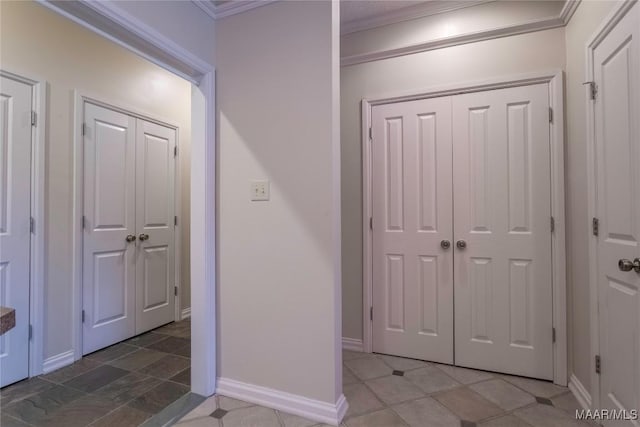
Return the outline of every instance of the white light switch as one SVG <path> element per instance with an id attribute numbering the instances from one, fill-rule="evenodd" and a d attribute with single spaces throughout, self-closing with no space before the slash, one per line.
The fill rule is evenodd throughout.
<path id="1" fill-rule="evenodd" d="M 269 180 L 252 180 L 250 189 L 251 193 L 251 201 L 269 201 Z"/>

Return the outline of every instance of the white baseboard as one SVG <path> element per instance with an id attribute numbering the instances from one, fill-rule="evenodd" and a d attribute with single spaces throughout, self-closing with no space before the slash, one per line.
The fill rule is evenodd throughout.
<path id="1" fill-rule="evenodd" d="M 74 363 L 75 359 L 73 349 L 68 351 L 48 358 L 43 362 L 43 375 Z"/>
<path id="2" fill-rule="evenodd" d="M 217 383 L 216 393 L 233 398 L 275 409 L 285 412 L 303 417 L 311 420 L 336 426 L 340 423 L 348 408 L 348 405 L 344 395 L 341 395 L 336 404 L 332 404 L 256 385 L 241 382 L 226 378 L 218 378 Z"/>
<path id="3" fill-rule="evenodd" d="M 342 339 L 342 347 L 344 350 L 348 350 L 360 352 L 363 352 L 363 342 L 361 339 L 357 339 L 344 337 Z"/>
<path id="4" fill-rule="evenodd" d="M 182 309 L 181 314 L 181 320 L 192 317 L 191 316 L 191 307 L 187 307 L 189 308 Z"/>
<path id="5" fill-rule="evenodd" d="M 591 409 L 592 401 L 590 394 L 584 386 L 576 376 L 572 374 L 569 379 L 568 387 L 575 397 L 578 402 L 582 407 L 584 409 Z"/>

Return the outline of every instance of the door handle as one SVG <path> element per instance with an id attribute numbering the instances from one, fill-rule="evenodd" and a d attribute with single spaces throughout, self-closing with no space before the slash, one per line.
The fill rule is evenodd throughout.
<path id="1" fill-rule="evenodd" d="M 633 270 L 637 273 L 640 273 L 640 258 L 636 258 L 632 261 L 627 259 L 620 259 L 618 263 L 618 267 L 620 271 L 627 272 Z"/>
<path id="2" fill-rule="evenodd" d="M 126 236 L 125 240 L 128 242 L 132 242 L 136 240 L 136 236 L 131 234 L 130 234 Z"/>
<path id="3" fill-rule="evenodd" d="M 141 233 L 138 237 L 140 241 L 145 241 L 149 239 L 149 235 L 144 233 Z"/>
<path id="4" fill-rule="evenodd" d="M 442 240 L 440 244 L 442 248 L 446 250 L 450 248 L 451 244 L 449 240 Z"/>
<path id="5" fill-rule="evenodd" d="M 456 243 L 457 248 L 463 250 L 461 249 L 465 249 L 467 246 L 467 244 L 465 240 L 458 240 Z"/>

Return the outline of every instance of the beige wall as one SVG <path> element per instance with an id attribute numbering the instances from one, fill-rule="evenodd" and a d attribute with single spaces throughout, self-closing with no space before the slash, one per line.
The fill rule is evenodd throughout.
<path id="1" fill-rule="evenodd" d="M 113 104 L 134 109 L 147 115 L 175 123 L 180 129 L 183 207 L 179 213 L 183 226 L 183 265 L 182 269 L 183 307 L 189 307 L 189 265 L 188 261 L 189 235 L 189 161 L 191 89 L 190 84 L 82 27 L 33 2 L 4 2 L 0 3 L 0 67 L 5 70 L 48 81 L 46 172 L 46 231 L 44 331 L 44 359 L 72 350 L 72 330 L 78 319 L 72 319 L 72 223 L 73 133 L 74 89 Z"/>
<path id="2" fill-rule="evenodd" d="M 563 69 L 565 64 L 564 29 L 556 29 L 463 45 L 385 60 L 344 67 L 341 74 L 342 132 L 342 165 L 343 307 L 343 337 L 362 339 L 362 190 L 360 101 L 364 98 L 415 91 L 431 87 L 494 78 L 505 75 Z"/>
<path id="3" fill-rule="evenodd" d="M 582 84 L 586 80 L 586 44 L 604 19 L 614 8 L 618 2 L 612 1 L 582 1 L 566 28 L 566 126 L 567 131 L 566 152 L 566 186 L 567 244 L 568 248 L 567 257 L 568 295 L 570 304 L 568 316 L 570 328 L 570 369 L 587 389 L 591 391 L 590 377 L 593 368 L 590 353 L 590 303 L 588 266 L 589 262 L 588 252 L 590 220 L 587 216 L 587 146 L 586 123 L 587 89 Z"/>
<path id="4" fill-rule="evenodd" d="M 340 328 L 339 191 L 333 184 L 339 170 L 338 118 L 333 116 L 339 110 L 337 47 L 332 45 L 332 2 L 278 2 L 220 20 L 216 24 L 216 51 L 219 146 L 218 303 L 219 311 L 218 359 L 220 377 L 271 388 L 334 404 L 341 393 Z M 250 202 L 250 179 L 270 179 L 271 201 Z"/>

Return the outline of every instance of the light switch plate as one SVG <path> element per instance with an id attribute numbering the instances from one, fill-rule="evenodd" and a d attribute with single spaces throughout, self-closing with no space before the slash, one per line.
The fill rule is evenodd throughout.
<path id="1" fill-rule="evenodd" d="M 268 201 L 270 197 L 269 186 L 269 180 L 253 180 L 250 185 L 251 199 L 253 201 Z"/>

